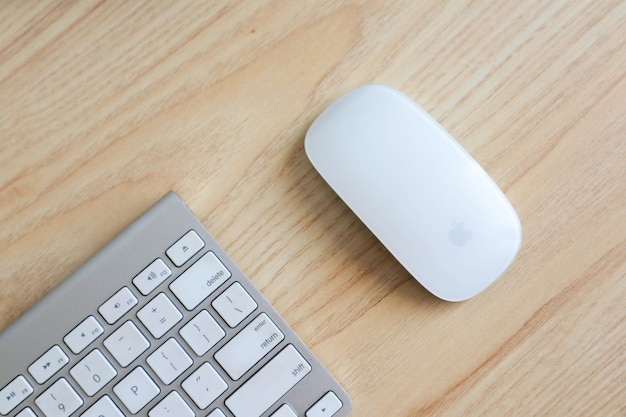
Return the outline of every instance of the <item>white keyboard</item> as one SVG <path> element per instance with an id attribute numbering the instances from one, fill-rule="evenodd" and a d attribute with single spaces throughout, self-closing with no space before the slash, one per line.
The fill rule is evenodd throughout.
<path id="1" fill-rule="evenodd" d="M 0 415 L 19 417 L 120 417 L 136 415 L 154 417 L 345 417 L 351 409 L 351 401 L 346 393 L 248 279 L 229 258 L 177 196 L 170 192 L 59 286 L 0 334 Z"/>

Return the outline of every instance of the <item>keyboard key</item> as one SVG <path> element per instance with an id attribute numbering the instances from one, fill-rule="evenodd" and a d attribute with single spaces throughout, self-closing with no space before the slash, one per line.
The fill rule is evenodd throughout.
<path id="1" fill-rule="evenodd" d="M 148 375 L 143 368 L 137 367 L 116 385 L 114 386 L 113 391 L 132 414 L 136 414 L 148 404 L 153 399 L 160 393 L 160 389 Z"/>
<path id="2" fill-rule="evenodd" d="M 33 412 L 31 408 L 26 408 L 16 415 L 15 417 L 37 417 L 37 415 Z"/>
<path id="3" fill-rule="evenodd" d="M 201 310 L 191 321 L 181 328 L 179 332 L 183 338 L 196 354 L 196 355 L 201 356 L 205 354 L 220 340 L 225 336 L 225 332 L 211 315 L 205 310 Z"/>
<path id="4" fill-rule="evenodd" d="M 67 335 L 64 337 L 64 341 L 73 353 L 77 354 L 81 352 L 102 334 L 105 331 L 95 317 L 90 316 L 82 322 Z"/>
<path id="5" fill-rule="evenodd" d="M 164 281 L 171 276 L 171 271 L 167 266 L 162 259 L 158 258 L 136 276 L 133 278 L 132 282 L 143 295 L 147 295 L 159 286 Z"/>
<path id="6" fill-rule="evenodd" d="M 76 365 L 70 369 L 70 374 L 88 396 L 93 396 L 117 375 L 117 372 L 110 363 L 98 349 L 95 349 L 85 357 Z"/>
<path id="7" fill-rule="evenodd" d="M 171 301 L 164 293 L 160 293 L 136 314 L 137 316 L 155 338 L 160 338 L 177 323 L 182 319 L 183 315 L 175 306 Z"/>
<path id="8" fill-rule="evenodd" d="M 333 416 L 336 412 L 340 410 L 343 404 L 334 392 L 331 391 L 326 394 L 306 412 L 306 417 L 329 417 Z"/>
<path id="9" fill-rule="evenodd" d="M 219 409 L 216 409 L 209 413 L 210 414 L 206 417 L 226 417 L 226 416 L 223 412 L 223 411 Z"/>
<path id="10" fill-rule="evenodd" d="M 28 370 L 31 375 L 36 381 L 37 383 L 42 384 L 48 380 L 69 362 L 69 358 L 61 348 L 57 345 L 55 345 L 30 366 Z"/>
<path id="11" fill-rule="evenodd" d="M 187 309 L 191 311 L 212 293 L 222 284 L 231 277 L 231 274 L 213 252 L 208 252 L 181 275 L 170 285 L 170 289 Z"/>
<path id="12" fill-rule="evenodd" d="M 65 378 L 61 378 L 47 389 L 43 394 L 36 398 L 35 402 L 43 413 L 45 417 L 68 417 L 82 406 L 83 400 Z"/>
<path id="13" fill-rule="evenodd" d="M 214 357 L 233 380 L 238 380 L 242 376 L 253 366 L 274 348 L 284 339 L 284 335 L 264 312 L 252 321 L 218 351 L 217 351 Z"/>
<path id="14" fill-rule="evenodd" d="M 187 233 L 169 248 L 167 249 L 166 254 L 177 267 L 181 266 L 190 259 L 205 246 L 204 242 L 195 231 L 192 230 Z"/>
<path id="15" fill-rule="evenodd" d="M 24 376 L 20 375 L 14 379 L 0 391 L 0 415 L 6 416 L 29 396 L 35 391 L 33 389 Z"/>
<path id="16" fill-rule="evenodd" d="M 81 417 L 125 417 L 123 413 L 119 409 L 110 398 L 109 396 L 105 395 L 86 411 L 85 413 L 81 414 Z"/>
<path id="17" fill-rule="evenodd" d="M 195 414 L 187 404 L 180 396 L 177 392 L 174 391 L 169 394 L 147 413 L 149 417 L 195 417 Z"/>
<path id="18" fill-rule="evenodd" d="M 166 342 L 147 358 L 147 363 L 158 376 L 164 384 L 170 384 L 187 369 L 191 366 L 193 362 L 191 358 L 174 338 L 169 338 Z"/>
<path id="19" fill-rule="evenodd" d="M 270 417 L 297 417 L 297 416 L 293 411 L 287 404 L 283 404 L 280 408 L 273 413 Z"/>
<path id="20" fill-rule="evenodd" d="M 128 287 L 123 287 L 104 303 L 100 306 L 98 310 L 107 323 L 112 324 L 116 322 L 129 311 L 138 303 L 138 300 Z"/>
<path id="21" fill-rule="evenodd" d="M 224 401 L 235 417 L 259 417 L 311 371 L 311 367 L 293 345 L 289 345 L 272 359 L 258 372 L 247 381 L 233 394 Z"/>
<path id="22" fill-rule="evenodd" d="M 205 409 L 228 388 L 228 385 L 209 363 L 205 363 L 181 383 L 182 387 L 200 409 Z"/>
<path id="23" fill-rule="evenodd" d="M 241 284 L 237 282 L 232 285 L 212 302 L 213 307 L 232 329 L 234 328 L 257 308 L 257 304 L 241 285 Z"/>
<path id="24" fill-rule="evenodd" d="M 143 334 L 139 330 L 134 323 L 127 321 L 123 325 L 104 341 L 104 345 L 122 367 L 126 367 L 130 364 L 145 351 L 149 348 L 150 344 Z"/>

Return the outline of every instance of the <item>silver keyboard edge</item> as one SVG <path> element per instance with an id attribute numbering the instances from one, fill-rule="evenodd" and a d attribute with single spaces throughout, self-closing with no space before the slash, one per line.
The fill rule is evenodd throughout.
<path id="1" fill-rule="evenodd" d="M 0 333 L 0 356 L 3 360 L 0 369 L 0 389 L 18 375 L 24 375 L 33 380 L 25 369 L 50 347 L 58 344 L 67 350 L 62 338 L 83 318 L 93 314 L 106 328 L 106 323 L 97 313 L 98 306 L 123 286 L 127 286 L 137 293 L 131 282 L 134 275 L 128 271 L 140 272 L 147 264 L 149 256 L 136 256 L 135 245 L 142 243 L 142 253 L 155 254 L 154 259 L 165 256 L 163 242 L 174 242 L 181 237 L 181 231 L 197 230 L 203 239 L 209 238 L 210 248 L 231 272 L 235 278 L 228 282 L 249 280 L 212 237 L 174 192 L 170 191 L 147 211 L 127 227 L 84 264 L 36 304 Z M 328 390 L 333 390 L 344 404 L 335 417 L 347 416 L 352 407 L 349 396 L 327 371 L 254 285 L 243 285 L 259 304 L 258 312 L 272 312 L 271 317 L 281 329 L 285 329 L 288 334 L 278 351 L 288 344 L 294 344 L 313 369 L 308 379 L 325 382 L 317 388 L 320 399 Z M 298 401 L 310 401 L 312 388 L 310 384 L 296 384 L 289 393 L 291 403 L 303 409 L 313 404 Z M 274 355 L 270 355 L 250 369 L 250 374 L 256 373 Z M 280 401 L 262 416 L 268 415 L 281 405 Z M 206 251 L 202 250 L 188 263 L 192 264 Z M 245 382 L 245 378 L 229 385 L 237 387 Z M 196 312 L 188 312 L 184 322 L 188 321 Z M 144 364 L 144 358 L 132 366 Z M 170 389 L 166 389 L 158 398 L 162 398 Z M 115 264 L 106 262 L 116 258 Z M 56 381 L 55 376 L 46 385 Z M 159 224 L 159 229 L 153 228 L 154 224 Z M 12 358 L 8 363 L 4 358 Z M 229 389 L 229 396 L 234 391 Z M 99 395 L 89 401 L 98 399 Z M 110 392 L 110 387 L 104 393 Z"/>
<path id="2" fill-rule="evenodd" d="M 5 384 L 9 377 L 24 372 L 23 364 L 32 363 L 42 352 L 38 350 L 42 346 L 63 345 L 63 336 L 72 329 L 67 327 L 68 323 L 78 324 L 77 319 L 95 314 L 97 306 L 122 286 L 131 284 L 132 276 L 128 277 L 128 271 L 132 270 L 141 271 L 145 266 L 145 258 L 133 256 L 133 236 L 139 236 L 151 232 L 147 228 L 161 217 L 171 216 L 189 222 L 189 228 L 194 227 L 187 213 L 175 214 L 186 208 L 174 192 L 169 192 L 146 212 L 127 227 L 73 273 L 15 321 L 0 334 L 0 358 L 11 357 L 11 363 L 4 363 L 0 370 L 0 384 Z M 171 237 L 173 243 L 177 238 L 173 236 L 180 230 L 180 225 L 167 224 L 167 230 L 155 231 L 155 235 L 163 233 Z M 101 269 L 110 269 L 109 279 L 105 280 L 90 279 L 89 275 L 102 275 Z M 157 246 L 160 239 L 155 239 L 145 244 Z M 118 263 L 106 265 L 109 259 L 118 259 Z M 164 249 L 155 247 L 153 251 L 157 253 Z M 39 312 L 45 311 L 46 315 Z"/>

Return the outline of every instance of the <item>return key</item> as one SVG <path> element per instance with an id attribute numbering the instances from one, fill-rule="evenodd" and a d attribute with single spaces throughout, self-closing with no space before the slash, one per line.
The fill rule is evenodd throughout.
<path id="1" fill-rule="evenodd" d="M 214 356 L 220 364 L 233 380 L 237 380 L 274 348 L 284 339 L 284 335 L 264 312 L 248 324 L 245 328 L 218 351 Z"/>

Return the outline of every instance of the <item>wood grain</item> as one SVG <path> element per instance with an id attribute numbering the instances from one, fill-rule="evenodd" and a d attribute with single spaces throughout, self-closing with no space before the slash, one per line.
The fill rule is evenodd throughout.
<path id="1" fill-rule="evenodd" d="M 355 416 L 626 416 L 626 3 L 622 1 L 313 1 L 186 2 L 18 1 L 0 2 L 0 328 L 6 327 L 165 193 L 174 189 L 352 395 Z M 369 82 L 383 82 L 405 91 L 441 122 L 486 169 L 506 193 L 521 217 L 525 239 L 517 261 L 491 288 L 471 301 L 455 304 L 438 301 L 413 280 L 316 174 L 302 150 L 305 130 L 323 108 L 348 89 Z"/>

